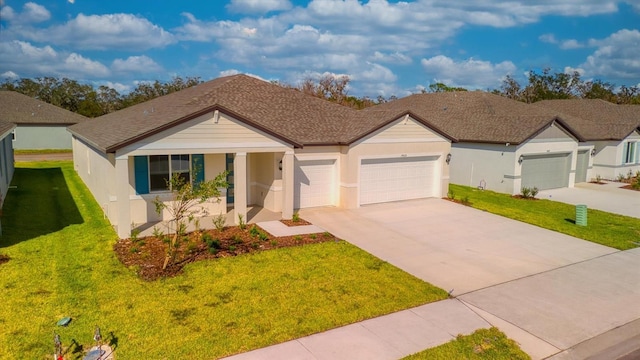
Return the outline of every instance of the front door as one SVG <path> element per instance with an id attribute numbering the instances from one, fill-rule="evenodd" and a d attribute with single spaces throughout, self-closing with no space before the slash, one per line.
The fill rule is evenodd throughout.
<path id="1" fill-rule="evenodd" d="M 233 206 L 234 202 L 234 154 L 226 154 L 226 167 L 227 175 L 226 180 L 228 185 L 227 192 L 226 202 L 228 207 Z"/>

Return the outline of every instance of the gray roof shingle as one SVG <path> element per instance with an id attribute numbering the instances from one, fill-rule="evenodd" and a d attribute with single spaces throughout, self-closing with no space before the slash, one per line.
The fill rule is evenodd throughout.
<path id="1" fill-rule="evenodd" d="M 48 124 L 63 125 L 71 125 L 89 120 L 86 117 L 56 106 L 14 91 L 0 91 L 0 121 L 6 121 L 18 124 L 44 125 Z"/>
<path id="2" fill-rule="evenodd" d="M 551 109 L 560 113 L 568 115 L 567 120 L 585 139 L 590 141 L 601 140 L 622 140 L 634 131 L 640 127 L 640 106 L 636 105 L 619 105 L 599 99 L 572 99 L 568 100 L 545 100 L 533 104 L 536 106 Z"/>
<path id="3" fill-rule="evenodd" d="M 544 129 L 555 121 L 560 122 L 575 138 L 581 138 L 556 112 L 543 108 L 535 107 L 494 94 L 478 91 L 470 92 L 452 92 L 416 94 L 387 103 L 381 104 L 364 110 L 365 112 L 392 111 L 400 112 L 406 110 L 459 141 L 466 142 L 501 143 L 520 144 Z"/>
<path id="4" fill-rule="evenodd" d="M 4 121 L 0 121 L 0 134 L 3 134 L 8 132 L 14 129 L 16 125 L 12 123 Z"/>
<path id="5" fill-rule="evenodd" d="M 351 138 L 355 134 L 345 134 L 344 126 L 358 111 L 304 94 L 299 91 L 286 88 L 244 75 L 234 75 L 216 79 L 109 114 L 70 127 L 70 131 L 104 152 L 112 152 L 122 147 L 216 109 L 229 114 L 248 124 L 273 135 L 295 146 L 318 144 L 335 144 L 345 138 Z"/>

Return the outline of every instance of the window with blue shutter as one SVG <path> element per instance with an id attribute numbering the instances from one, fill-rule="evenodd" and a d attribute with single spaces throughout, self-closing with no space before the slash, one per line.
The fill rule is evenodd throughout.
<path id="1" fill-rule="evenodd" d="M 134 166 L 135 184 L 136 194 L 149 194 L 149 177 L 148 156 L 134 156 Z"/>
<path id="2" fill-rule="evenodd" d="M 623 165 L 627 163 L 628 161 L 629 142 L 624 142 L 623 146 L 622 157 L 622 163 Z"/>
<path id="3" fill-rule="evenodd" d="M 194 187 L 201 183 L 205 180 L 204 158 L 204 154 L 191 154 L 192 167 L 193 177 L 193 181 Z"/>

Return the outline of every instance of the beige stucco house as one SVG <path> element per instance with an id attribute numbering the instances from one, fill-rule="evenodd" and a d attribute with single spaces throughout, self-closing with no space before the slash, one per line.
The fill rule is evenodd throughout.
<path id="1" fill-rule="evenodd" d="M 535 103 L 536 106 L 552 109 L 562 114 L 566 114 L 567 122 L 585 139 L 579 143 L 581 148 L 593 148 L 592 157 L 592 166 L 588 176 L 580 181 L 589 181 L 598 176 L 604 179 L 617 179 L 619 175 L 626 176 L 640 171 L 640 105 L 619 105 L 597 99 L 573 99 L 571 100 L 548 100 Z"/>
<path id="2" fill-rule="evenodd" d="M 510 194 L 519 194 L 524 187 L 543 189 L 573 187 L 576 179 L 583 178 L 591 165 L 591 158 L 584 154 L 589 154 L 593 146 L 580 143 L 581 138 L 556 112 L 535 107 L 486 92 L 474 91 L 418 94 L 373 107 L 364 111 L 378 111 L 382 109 L 405 109 L 453 137 L 450 165 L 450 183 L 477 187 Z"/>
<path id="3" fill-rule="evenodd" d="M 449 169 L 446 159 L 451 150 L 451 137 L 424 119 L 406 111 L 363 112 L 354 110 L 244 75 L 220 78 L 94 119 L 72 126 L 74 166 L 122 238 L 129 237 L 132 226 L 167 219 L 167 214 L 157 215 L 153 203 L 156 196 L 169 200 L 165 179 L 177 171 L 193 181 L 211 179 L 224 170 L 230 171 L 228 178 L 230 186 L 219 203 L 211 202 L 206 204 L 208 214 L 234 212 L 246 218 L 248 205 L 255 205 L 282 214 L 282 218 L 291 218 L 295 209 L 319 206 L 354 208 L 366 204 L 446 195 L 449 181 Z"/>
<path id="4" fill-rule="evenodd" d="M 12 134 L 13 148 L 17 150 L 70 149 L 72 144 L 71 135 L 66 129 L 70 126 L 88 120 L 86 117 L 59 107 L 14 91 L 0 91 L 0 121 L 5 121 L 17 124 Z"/>

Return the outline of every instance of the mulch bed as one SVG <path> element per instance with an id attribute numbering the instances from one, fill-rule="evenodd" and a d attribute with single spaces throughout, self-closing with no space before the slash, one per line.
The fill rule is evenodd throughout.
<path id="1" fill-rule="evenodd" d="M 10 257 L 6 255 L 0 254 L 0 265 L 5 263 L 9 261 L 10 259 Z"/>
<path id="2" fill-rule="evenodd" d="M 290 227 L 301 226 L 307 225 L 311 225 L 311 223 L 303 219 L 298 219 L 297 221 L 291 220 L 287 220 L 283 219 L 279 221 Z"/>
<path id="3" fill-rule="evenodd" d="M 527 200 L 539 200 L 538 198 L 532 197 L 525 197 L 521 195 L 518 194 L 510 196 L 513 198 Z"/>
<path id="4" fill-rule="evenodd" d="M 157 237 L 153 236 L 141 238 L 120 240 L 114 246 L 117 257 L 127 267 L 135 268 L 140 278 L 150 281 L 166 277 L 172 277 L 181 273 L 185 265 L 193 262 L 217 259 L 264 251 L 272 249 L 339 240 L 329 233 L 323 233 L 281 237 L 273 236 L 257 226 L 249 225 L 243 230 L 237 226 L 227 227 L 220 231 L 214 229 L 193 232 L 183 236 L 176 253 L 176 259 L 166 269 L 162 269 L 168 244 L 162 239 L 171 235 Z"/>
<path id="5" fill-rule="evenodd" d="M 640 188 L 637 188 L 632 185 L 626 185 L 621 187 L 622 189 L 626 189 L 636 191 L 640 191 Z"/>

